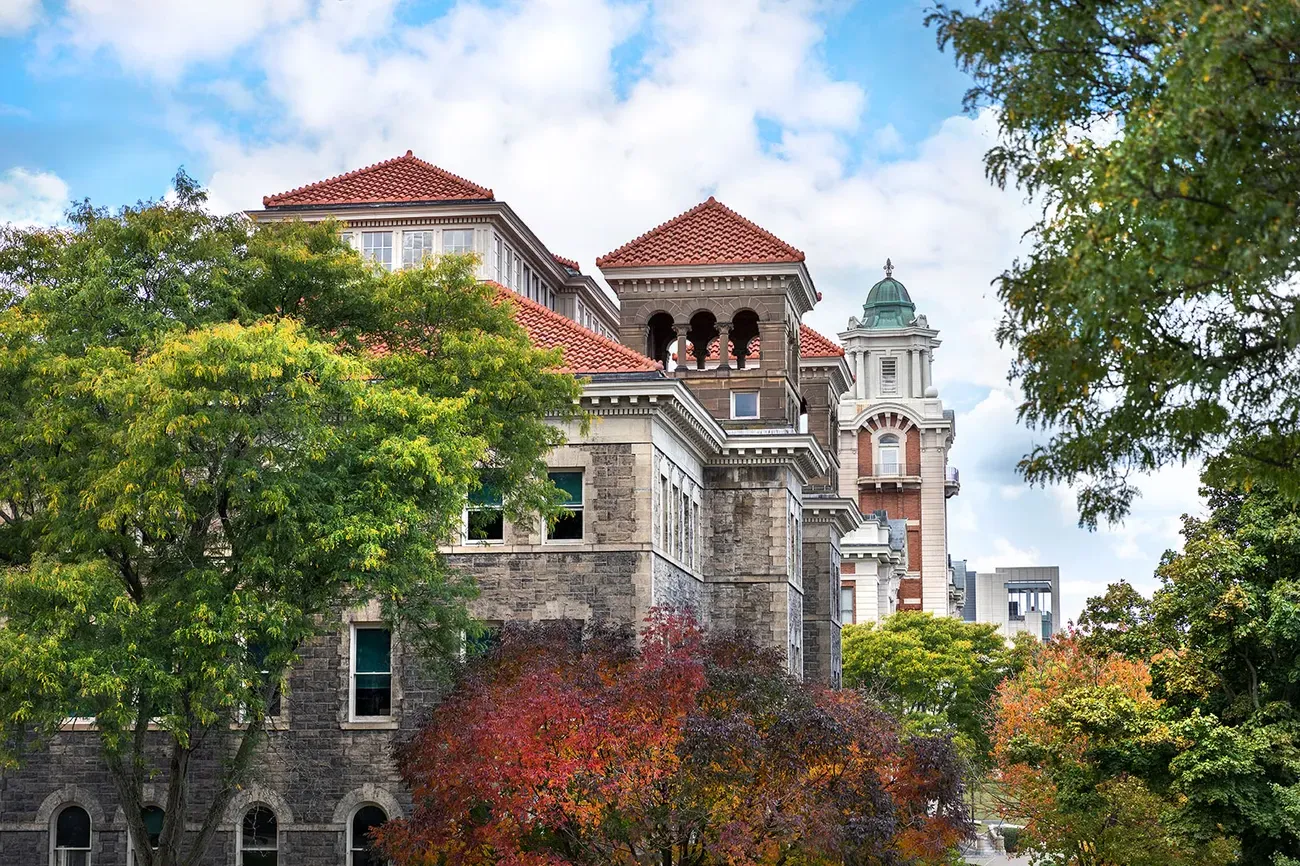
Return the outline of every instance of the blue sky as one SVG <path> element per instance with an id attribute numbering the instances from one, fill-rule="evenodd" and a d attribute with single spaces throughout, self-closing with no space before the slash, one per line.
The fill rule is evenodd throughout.
<path id="1" fill-rule="evenodd" d="M 990 188 L 980 158 L 996 134 L 993 114 L 962 115 L 961 100 L 968 83 L 923 24 L 925 3 L 914 0 L 641 0 L 536 0 L 532 2 L 404 2 L 400 0 L 238 0 L 192 4 L 154 0 L 0 0 L 0 221 L 52 222 L 73 198 L 111 206 L 163 194 L 179 165 L 208 186 L 217 209 L 257 208 L 262 196 L 412 150 L 418 155 L 495 189 L 552 247 L 594 271 L 594 257 L 713 194 L 804 250 L 824 300 L 808 322 L 831 335 L 858 309 L 887 255 L 944 341 L 934 366 L 942 398 L 959 413 L 952 461 L 962 469 L 963 492 L 950 503 L 950 551 L 980 566 L 1058 564 L 1062 568 L 1067 616 L 1109 581 L 1124 577 L 1148 587 L 1159 554 L 1177 541 L 1178 516 L 1197 507 L 1194 469 L 1171 469 L 1150 485 L 1127 524 L 1090 534 L 1077 529 L 1069 490 L 1026 490 L 1013 466 L 1036 435 L 1015 425 L 1016 390 L 1004 380 L 1008 361 L 991 336 L 1000 312 L 989 282 L 1014 258 L 1035 212 L 1019 195 Z"/>

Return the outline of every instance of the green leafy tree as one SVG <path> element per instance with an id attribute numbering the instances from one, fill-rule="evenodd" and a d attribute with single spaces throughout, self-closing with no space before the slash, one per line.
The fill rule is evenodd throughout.
<path id="1" fill-rule="evenodd" d="M 1241 863 L 1300 864 L 1300 720 L 1295 712 L 1300 700 L 1295 672 L 1300 669 L 1300 512 L 1295 500 L 1270 488 L 1225 485 L 1203 488 L 1212 510 L 1207 518 L 1185 518 L 1183 551 L 1167 555 L 1157 572 L 1162 584 L 1148 600 L 1123 583 L 1112 587 L 1105 596 L 1090 600 L 1081 621 L 1087 628 L 1082 640 L 1094 654 L 1149 663 L 1152 695 L 1163 703 L 1162 719 L 1174 745 L 1166 766 L 1158 769 L 1181 799 L 1168 821 L 1201 840 L 1223 832 L 1240 840 Z"/>
<path id="2" fill-rule="evenodd" d="M 451 256 L 395 275 L 374 270 L 338 240 L 337 225 L 292 223 L 255 228 L 241 217 L 216 217 L 205 211 L 203 192 L 181 174 L 175 204 L 148 202 L 113 213 L 78 205 L 60 230 L 4 230 L 0 250 L 0 564 L 0 761 L 15 762 L 32 739 L 52 736 L 71 717 L 91 717 L 143 866 L 201 862 L 232 794 L 249 779 L 270 703 L 304 644 L 331 630 L 342 607 L 377 601 L 405 639 L 436 655 L 456 647 L 473 583 L 443 567 L 437 548 L 454 536 L 467 495 L 489 473 L 515 516 L 551 506 L 543 459 L 561 435 L 547 417 L 577 421 L 579 382 L 556 372 L 557 354 L 535 350 L 493 288 L 475 282 L 472 259 Z M 158 850 L 147 848 L 141 794 L 146 780 L 164 782 L 168 793 Z M 214 791 L 194 789 L 194 767 L 215 757 L 221 774 Z M 199 832 L 186 832 L 185 817 L 199 820 Z"/>
<path id="3" fill-rule="evenodd" d="M 1019 464 L 1029 482 L 1078 482 L 1081 523 L 1122 518 L 1137 492 L 1131 474 L 1207 455 L 1226 454 L 1225 471 L 1238 480 L 1267 481 L 1290 495 L 1300 494 L 1300 300 L 1293 283 L 1300 266 L 1300 145 L 1295 126 L 1300 107 L 1300 4 L 1293 0 L 1212 4 L 1196 0 L 1112 0 L 1084 3 L 1055 0 L 992 0 L 967 13 L 938 3 L 927 19 L 975 82 L 965 101 L 970 110 L 989 105 L 996 113 L 1001 139 L 986 155 L 987 172 L 998 185 L 1016 183 L 1043 207 L 1029 235 L 1032 250 L 1001 275 L 999 294 L 1007 309 L 997 336 L 1016 352 L 1012 372 L 1025 390 L 1020 417 L 1052 434 Z"/>
<path id="4" fill-rule="evenodd" d="M 1012 657 L 995 626 L 917 612 L 899 612 L 880 622 L 845 627 L 843 637 L 843 675 L 845 686 L 869 691 L 915 734 L 951 734 L 964 756 L 979 765 L 987 765 L 990 746 L 988 707 L 995 688 L 1006 674 Z"/>

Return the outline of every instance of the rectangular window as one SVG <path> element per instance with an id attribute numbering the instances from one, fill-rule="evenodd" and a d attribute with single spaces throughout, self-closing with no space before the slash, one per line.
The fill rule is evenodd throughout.
<path id="1" fill-rule="evenodd" d="M 504 541 L 504 523 L 503 500 L 500 484 L 494 479 L 486 477 L 482 480 L 480 488 L 470 493 L 466 525 L 466 540 L 473 542 Z"/>
<path id="2" fill-rule="evenodd" d="M 512 285 L 518 293 L 525 294 L 527 289 L 526 285 L 523 281 L 523 259 L 518 255 L 516 255 L 514 265 L 514 272 Z"/>
<path id="3" fill-rule="evenodd" d="M 340 241 L 346 246 L 350 248 L 353 246 L 352 233 L 345 231 L 340 233 L 339 236 Z"/>
<path id="4" fill-rule="evenodd" d="M 405 231 L 402 238 L 403 252 L 402 266 L 406 268 L 419 266 L 433 251 L 433 231 Z"/>
<path id="5" fill-rule="evenodd" d="M 688 491 L 683 491 L 681 507 L 685 531 L 684 532 L 683 547 L 679 559 L 684 563 L 690 564 L 691 550 L 694 543 L 693 526 L 691 519 L 691 505 Z"/>
<path id="6" fill-rule="evenodd" d="M 532 275 L 531 269 L 525 265 L 522 270 L 521 291 L 523 295 L 531 300 L 535 300 L 533 289 Z"/>
<path id="7" fill-rule="evenodd" d="M 759 417 L 759 392 L 732 392 L 732 419 L 746 419 Z"/>
<path id="8" fill-rule="evenodd" d="M 392 231 L 387 231 L 361 232 L 361 251 L 365 258 L 391 271 L 393 264 Z"/>
<path id="9" fill-rule="evenodd" d="M 495 237 L 493 248 L 493 262 L 495 279 L 499 282 L 504 282 L 502 271 L 503 265 L 503 243 L 500 237 Z"/>
<path id="10" fill-rule="evenodd" d="M 473 229 L 454 229 L 442 231 L 443 253 L 454 254 L 465 254 L 473 251 Z"/>
<path id="11" fill-rule="evenodd" d="M 514 251 L 507 247 L 505 251 L 505 270 L 500 280 L 505 285 L 510 288 L 515 288 L 514 273 Z"/>
<path id="12" fill-rule="evenodd" d="M 897 374 L 897 359 L 893 358 L 881 358 L 881 394 L 896 394 L 898 389 Z"/>
<path id="13" fill-rule="evenodd" d="M 700 527 L 700 505 L 694 501 L 691 506 L 691 511 L 694 543 L 692 548 L 691 561 L 692 567 L 698 570 L 701 558 L 700 553 L 699 535 Z"/>
<path id="14" fill-rule="evenodd" d="M 386 627 L 357 625 L 353 629 L 352 690 L 352 714 L 354 718 L 387 717 L 391 715 L 392 707 L 391 631 Z"/>
<path id="15" fill-rule="evenodd" d="M 669 549 L 668 541 L 671 536 L 671 515 L 670 482 L 666 476 L 661 476 L 660 480 L 662 517 L 660 528 L 660 549 L 666 553 Z"/>
<path id="16" fill-rule="evenodd" d="M 581 540 L 584 536 L 583 510 L 584 512 L 583 475 L 582 471 L 555 471 L 549 473 L 549 478 L 560 490 L 564 496 L 562 504 L 565 510 L 549 530 L 547 536 L 549 540 Z"/>

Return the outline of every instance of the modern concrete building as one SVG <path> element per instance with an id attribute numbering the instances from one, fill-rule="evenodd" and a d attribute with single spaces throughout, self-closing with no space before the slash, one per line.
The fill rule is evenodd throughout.
<path id="1" fill-rule="evenodd" d="M 801 322 L 819 298 L 803 252 L 711 198 L 597 259 L 613 297 L 573 262 L 555 255 L 494 192 L 408 154 L 265 199 L 254 221 L 339 219 L 348 242 L 380 268 L 399 269 L 441 253 L 478 253 L 480 278 L 496 285 L 535 344 L 562 350 L 565 368 L 587 379 L 581 401 L 595 422 L 548 457 L 552 479 L 568 495 L 569 515 L 549 530 L 539 521 L 512 525 L 488 490 L 468 503 L 464 537 L 444 551 L 452 563 L 474 574 L 481 591 L 472 611 L 484 621 L 569 619 L 638 622 L 656 605 L 690 606 L 709 626 L 746 629 L 780 652 L 793 674 L 839 685 L 841 624 L 877 620 L 900 608 L 949 614 L 956 600 L 946 550 L 946 499 L 958 491 L 956 472 L 946 463 L 955 428 L 929 377 L 939 339 L 886 264 L 886 277 L 869 291 L 862 320 L 851 319 L 841 346 Z M 373 608 L 338 611 L 337 630 L 307 646 L 291 671 L 255 779 L 242 779 L 204 865 L 372 864 L 365 840 L 369 825 L 406 812 L 411 804 L 392 763 L 392 747 L 416 728 L 435 696 L 416 663 Z M 126 828 L 115 791 L 100 761 L 93 721 L 80 720 L 15 770 L 0 771 L 0 863 L 117 866 L 129 862 Z M 216 735 L 193 763 L 199 801 L 221 784 L 228 739 Z M 168 793 L 160 782 L 142 791 L 156 819 Z"/>
<path id="2" fill-rule="evenodd" d="M 1019 632 L 1029 632 L 1044 641 L 1060 631 L 1060 576 L 1058 566 L 998 567 L 993 573 L 978 573 L 973 582 L 973 592 L 968 593 L 963 618 L 969 621 L 995 624 L 1007 639 L 1013 639 Z"/>

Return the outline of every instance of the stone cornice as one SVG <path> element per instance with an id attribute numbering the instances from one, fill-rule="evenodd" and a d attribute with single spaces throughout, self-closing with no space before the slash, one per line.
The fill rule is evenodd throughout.
<path id="1" fill-rule="evenodd" d="M 634 295 L 644 293 L 690 291 L 697 282 L 701 290 L 713 295 L 726 294 L 728 282 L 733 284 L 736 294 L 752 292 L 744 284 L 767 279 L 778 285 L 783 282 L 788 290 L 798 317 L 811 310 L 817 301 L 816 291 L 810 274 L 803 262 L 774 263 L 610 268 L 602 269 L 603 275 L 617 294 Z"/>
<path id="2" fill-rule="evenodd" d="M 710 466 L 788 465 L 796 470 L 803 485 L 811 478 L 826 475 L 830 467 L 830 461 L 823 449 L 811 434 L 784 433 L 771 434 L 736 432 L 728 436 L 718 456 L 708 461 Z"/>
<path id="3" fill-rule="evenodd" d="M 680 381 L 671 379 L 615 380 L 592 379 L 586 383 L 581 401 L 583 408 L 597 416 L 639 415 L 656 416 L 665 421 L 695 450 L 702 461 L 707 462 L 719 453 L 727 436 L 726 432 L 700 404 L 688 387 Z"/>
<path id="4" fill-rule="evenodd" d="M 846 355 L 826 356 L 801 357 L 799 361 L 800 370 L 809 370 L 826 371 L 837 399 L 851 389 L 853 381 L 853 375 L 847 362 Z"/>
<path id="5" fill-rule="evenodd" d="M 808 495 L 803 500 L 803 520 L 805 524 L 832 524 L 842 537 L 863 524 L 863 518 L 855 501 L 849 498 L 836 496 Z"/>

